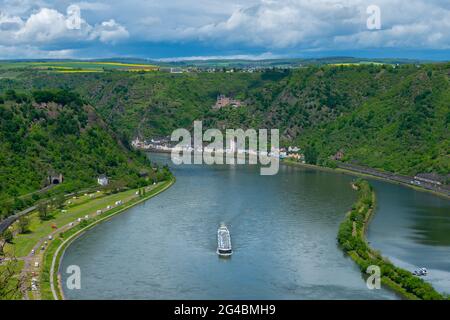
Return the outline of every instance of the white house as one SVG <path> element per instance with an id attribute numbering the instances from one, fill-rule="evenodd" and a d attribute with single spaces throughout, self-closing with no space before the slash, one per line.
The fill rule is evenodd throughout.
<path id="1" fill-rule="evenodd" d="M 296 146 L 289 146 L 288 148 L 288 152 L 292 152 L 296 153 L 294 152 L 299 152 L 300 150 L 300 148 Z"/>
<path id="2" fill-rule="evenodd" d="M 100 175 L 97 180 L 99 185 L 105 186 L 108 185 L 109 181 L 107 177 L 105 176 L 107 175 Z"/>

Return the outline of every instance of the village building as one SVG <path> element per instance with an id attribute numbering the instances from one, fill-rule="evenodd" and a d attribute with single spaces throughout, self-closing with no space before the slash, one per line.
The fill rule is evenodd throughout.
<path id="1" fill-rule="evenodd" d="M 343 150 L 338 150 L 340 151 L 337 151 L 335 155 L 331 157 L 333 159 L 331 160 L 341 161 L 344 157 L 345 154 L 344 154 Z"/>
<path id="2" fill-rule="evenodd" d="M 97 179 L 98 184 L 102 186 L 104 186 L 108 185 L 109 181 L 108 177 L 105 175 L 100 175 Z"/>
<path id="3" fill-rule="evenodd" d="M 288 153 L 286 157 L 286 158 L 298 161 L 304 163 L 305 163 L 305 159 L 303 154 L 299 153 Z"/>
<path id="4" fill-rule="evenodd" d="M 228 97 L 225 95 L 221 94 L 217 96 L 217 99 L 215 104 L 212 108 L 217 110 L 227 106 L 231 106 L 235 108 L 243 106 L 243 103 L 239 100 Z"/>
<path id="5" fill-rule="evenodd" d="M 141 148 L 143 146 L 144 142 L 145 141 L 142 141 L 138 138 L 140 137 L 136 137 L 131 143 L 132 147 L 137 148 Z"/>

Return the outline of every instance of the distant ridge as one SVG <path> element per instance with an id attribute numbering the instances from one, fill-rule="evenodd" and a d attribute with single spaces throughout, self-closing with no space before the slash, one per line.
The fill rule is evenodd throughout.
<path id="1" fill-rule="evenodd" d="M 331 57 L 311 58 L 284 58 L 262 59 L 258 60 L 226 58 L 223 59 L 207 58 L 195 60 L 179 58 L 172 58 L 178 61 L 170 61 L 170 57 L 162 61 L 159 59 L 151 59 L 128 57 L 117 57 L 94 59 L 14 59 L 0 60 L 0 63 L 31 62 L 114 62 L 130 63 L 149 64 L 160 66 L 205 67 L 253 67 L 257 66 L 262 67 L 295 67 L 307 65 L 320 65 L 346 63 L 372 63 L 395 64 L 413 64 L 438 63 L 438 61 L 425 60 L 421 59 L 391 58 L 360 58 L 348 56 L 329 56 Z"/>

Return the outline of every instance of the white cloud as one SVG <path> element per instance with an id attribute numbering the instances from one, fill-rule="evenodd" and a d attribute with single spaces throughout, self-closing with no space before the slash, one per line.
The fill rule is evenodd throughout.
<path id="1" fill-rule="evenodd" d="M 370 31 L 366 29 L 366 8 L 372 1 L 354 0 L 333 0 L 321 1 L 299 0 L 269 1 L 265 0 L 256 5 L 237 9 L 229 15 L 227 19 L 198 27 L 188 27 L 180 30 L 174 35 L 177 39 L 188 38 L 203 41 L 219 40 L 226 43 L 240 43 L 252 46 L 277 49 L 298 47 L 311 49 L 316 48 L 341 49 L 369 48 L 373 47 L 448 48 L 450 37 L 450 9 L 443 2 L 437 1 L 426 2 L 422 0 L 381 0 L 377 2 L 381 8 L 382 30 Z"/>
<path id="2" fill-rule="evenodd" d="M 315 46 L 333 35 L 347 32 L 352 27 L 356 27 L 363 21 L 360 8 L 352 6 L 336 1 L 332 2 L 299 0 L 271 1 L 265 0 L 256 5 L 248 7 L 235 9 L 227 19 L 198 27 L 189 27 L 178 31 L 178 37 L 196 38 L 205 41 L 212 39 L 219 39 L 223 42 L 230 43 L 243 43 L 247 45 L 271 48 L 285 48 L 299 46 Z"/>
<path id="3" fill-rule="evenodd" d="M 129 33 L 123 26 L 119 24 L 113 19 L 110 20 L 102 22 L 101 24 L 96 26 L 90 36 L 92 40 L 93 39 L 98 38 L 101 42 L 108 43 L 115 43 L 118 41 L 125 39 L 129 37 Z"/>
<path id="4" fill-rule="evenodd" d="M 53 9 L 44 8 L 36 13 L 31 15 L 23 24 L 21 28 L 16 31 L 12 34 L 14 42 L 19 43 L 43 43 L 47 44 L 57 40 L 72 39 L 82 40 L 90 32 L 91 28 L 84 20 L 80 20 L 80 29 L 72 29 L 68 27 L 66 16 L 59 12 Z"/>
<path id="5" fill-rule="evenodd" d="M 77 6 L 82 10 L 99 11 L 103 11 L 109 9 L 110 7 L 108 4 L 100 2 L 91 2 L 81 1 L 83 2 L 79 2 L 72 4 Z"/>
<path id="6" fill-rule="evenodd" d="M 10 15 L 14 15 L 21 16 L 28 13 L 33 10 L 37 10 L 44 7 L 50 7 L 47 1 L 41 0 L 0 0 L 0 11 L 7 13 Z"/>
<path id="7" fill-rule="evenodd" d="M 113 19 L 99 23 L 93 27 L 84 20 L 83 18 L 79 17 L 79 25 L 74 28 L 68 15 L 62 13 L 54 9 L 46 8 L 41 8 L 37 12 L 30 14 L 25 20 L 18 16 L 11 16 L 0 12 L 0 45 L 9 45 L 11 46 L 23 44 L 30 45 L 49 45 L 63 43 L 73 41 L 80 42 L 98 40 L 104 43 L 115 43 L 129 36 L 128 32 L 125 27 L 118 23 Z"/>
<path id="8" fill-rule="evenodd" d="M 381 5 L 382 29 L 376 31 L 362 30 L 347 34 L 334 36 L 333 46 L 340 47 L 345 47 L 352 46 L 356 48 L 384 48 L 382 47 L 397 48 L 442 49 L 446 49 L 450 48 L 450 8 L 448 3 L 436 1 L 425 2 L 418 0 L 403 1 L 397 0 L 391 1 L 383 1 Z"/>
<path id="9" fill-rule="evenodd" d="M 256 60 L 273 59 L 282 58 L 286 56 L 273 54 L 270 52 L 260 54 L 255 54 L 227 55 L 220 55 L 198 56 L 174 57 L 156 59 L 156 61 L 167 62 L 189 61 L 200 60 L 204 61 L 209 60 L 221 60 L 228 59 L 233 60 L 237 59 L 248 60 Z"/>
<path id="10" fill-rule="evenodd" d="M 0 32 L 5 31 L 11 31 L 16 30 L 22 27 L 23 23 L 22 19 L 16 16 L 7 16 L 0 12 Z"/>
<path id="11" fill-rule="evenodd" d="M 30 46 L 26 45 L 22 46 L 4 46 L 0 45 L 0 57 L 3 59 L 15 59 L 19 58 L 24 59 L 28 58 L 31 59 L 38 58 L 61 59 L 68 58 L 72 58 L 76 57 L 76 51 L 68 49 L 56 50 L 42 50 L 34 46 Z"/>
<path id="12" fill-rule="evenodd" d="M 47 47 L 63 49 L 83 46 L 100 47 L 106 44 L 114 44 L 116 49 L 121 41 L 128 39 L 126 43 L 166 43 L 174 44 L 197 43 L 201 47 L 224 48 L 233 53 L 245 53 L 246 48 L 253 48 L 252 52 L 267 51 L 278 53 L 307 51 L 369 49 L 376 48 L 448 49 L 450 45 L 450 0 L 234 0 L 166 0 L 162 1 L 134 0 L 84 0 L 78 2 L 70 0 L 0 0 L 0 45 L 11 46 L 29 45 L 41 48 Z M 366 8 L 374 3 L 381 8 L 382 30 L 366 30 Z M 82 26 L 77 30 L 68 29 L 65 25 L 67 18 L 66 7 L 76 3 L 81 9 Z"/>

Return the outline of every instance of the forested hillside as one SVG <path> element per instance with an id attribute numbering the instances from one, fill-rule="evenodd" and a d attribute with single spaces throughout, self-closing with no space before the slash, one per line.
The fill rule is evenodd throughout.
<path id="1" fill-rule="evenodd" d="M 190 128 L 195 119 L 204 120 L 204 127 L 233 128 L 279 128 L 282 134 L 282 145 L 296 144 L 317 154 L 313 162 L 330 165 L 330 156 L 341 150 L 344 154 L 343 161 L 365 165 L 389 171 L 407 174 L 415 174 L 419 172 L 433 172 L 446 175 L 450 172 L 449 144 L 450 98 L 450 87 L 449 83 L 450 63 L 422 65 L 336 65 L 310 66 L 293 70 L 268 70 L 264 72 L 248 73 L 237 72 L 193 73 L 174 74 L 159 72 L 142 73 L 110 72 L 91 74 L 60 74 L 31 71 L 18 74 L 14 80 L 0 82 L 0 90 L 18 87 L 25 91 L 48 88 L 66 88 L 78 92 L 96 111 L 121 140 L 126 143 L 136 136 L 148 138 L 170 134 L 175 128 Z M 226 107 L 216 111 L 212 107 L 220 93 L 243 101 L 244 106 L 238 108 Z"/>
<path id="2" fill-rule="evenodd" d="M 49 174 L 63 174 L 64 182 L 61 186 L 66 191 L 76 190 L 80 188 L 95 185 L 98 174 L 104 174 L 125 184 L 136 185 L 140 183 L 139 172 L 144 168 L 151 172 L 150 164 L 143 155 L 131 151 L 120 145 L 112 133 L 90 105 L 86 104 L 78 94 L 65 90 L 55 90 L 19 92 L 7 89 L 0 97 L 0 189 L 1 215 L 6 216 L 15 210 L 23 208 L 30 199 L 21 196 L 39 189 L 48 184 L 47 178 Z"/>
<path id="3" fill-rule="evenodd" d="M 412 175 L 421 172 L 433 172 L 445 175 L 450 174 L 450 95 L 449 68 L 429 68 L 412 73 L 390 86 L 388 90 L 367 100 L 354 110 L 338 118 L 334 121 L 308 131 L 299 139 L 304 145 L 309 144 L 314 146 L 322 157 L 333 154 L 339 149 L 345 152 L 344 161 L 357 162 L 375 168 Z"/>

